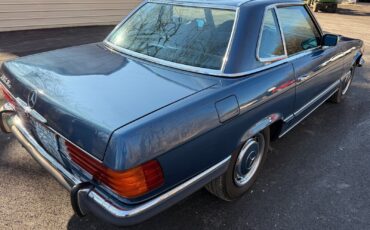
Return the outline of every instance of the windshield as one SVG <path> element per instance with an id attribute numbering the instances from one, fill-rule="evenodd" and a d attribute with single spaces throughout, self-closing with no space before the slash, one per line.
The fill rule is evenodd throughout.
<path id="1" fill-rule="evenodd" d="M 224 59 L 232 31 L 235 17 L 235 11 L 229 10 L 184 6 L 154 3 L 148 3 L 143 6 L 115 31 L 107 40 L 111 43 L 124 49 L 145 55 L 151 57 L 180 64 L 210 69 L 220 70 Z"/>

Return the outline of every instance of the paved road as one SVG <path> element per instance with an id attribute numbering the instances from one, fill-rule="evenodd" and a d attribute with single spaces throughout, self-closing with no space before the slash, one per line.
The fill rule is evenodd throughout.
<path id="1" fill-rule="evenodd" d="M 326 103 L 301 124 L 282 139 L 272 144 L 272 150 L 259 179 L 251 191 L 238 201 L 229 203 L 218 200 L 203 190 L 196 193 L 182 202 L 150 220 L 131 229 L 213 229 L 217 228 L 224 229 L 370 229 L 370 223 L 370 77 L 370 65 L 357 71 L 355 80 L 347 98 L 341 105 Z M 69 203 L 69 194 L 60 187 L 20 146 L 13 138 L 0 134 L 0 229 L 15 228 L 30 229 L 82 229 L 86 228 L 99 229 L 115 229 L 92 217 L 80 219 L 74 215 Z M 348 7 L 339 14 L 318 14 L 319 19 L 325 29 L 351 36 L 359 37 L 370 43 L 369 27 L 370 23 L 369 6 L 361 7 Z M 366 59 L 370 63 L 370 46 L 367 46 Z"/>

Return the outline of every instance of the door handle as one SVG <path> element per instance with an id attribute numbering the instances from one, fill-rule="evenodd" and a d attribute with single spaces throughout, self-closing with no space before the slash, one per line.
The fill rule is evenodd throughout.
<path id="1" fill-rule="evenodd" d="M 297 78 L 297 83 L 301 83 L 309 79 L 310 79 L 311 75 L 309 74 L 303 74 L 305 75 L 301 75 L 301 76 Z"/>

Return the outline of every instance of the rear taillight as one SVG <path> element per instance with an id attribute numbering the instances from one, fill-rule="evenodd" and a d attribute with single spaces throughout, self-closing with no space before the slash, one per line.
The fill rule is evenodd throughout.
<path id="1" fill-rule="evenodd" d="M 0 85 L 1 91 L 5 100 L 11 104 L 11 105 L 15 107 L 16 103 L 14 98 L 8 90 L 1 84 Z"/>
<path id="2" fill-rule="evenodd" d="M 164 182 L 163 172 L 159 163 L 155 160 L 150 161 L 139 166 L 125 171 L 114 171 L 105 167 L 102 163 L 90 156 L 68 141 L 65 141 L 66 149 L 72 161 L 74 162 L 89 173 L 98 181 L 107 186 L 122 197 L 129 198 L 134 198 L 145 194 L 161 186 Z"/>

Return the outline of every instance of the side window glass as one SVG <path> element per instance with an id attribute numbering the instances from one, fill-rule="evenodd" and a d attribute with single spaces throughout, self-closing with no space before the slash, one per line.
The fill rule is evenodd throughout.
<path id="1" fill-rule="evenodd" d="M 278 8 L 277 14 L 278 12 L 279 21 L 281 24 L 286 43 L 288 55 L 291 55 L 309 49 L 319 46 L 320 42 L 320 35 L 312 19 L 304 6 L 290 6 L 288 7 L 284 7 Z"/>
<path id="2" fill-rule="evenodd" d="M 260 59 L 274 59 L 282 56 L 285 54 L 284 49 L 283 42 L 277 20 L 274 10 L 270 9 L 266 12 L 264 18 L 261 33 L 258 55 Z"/>

